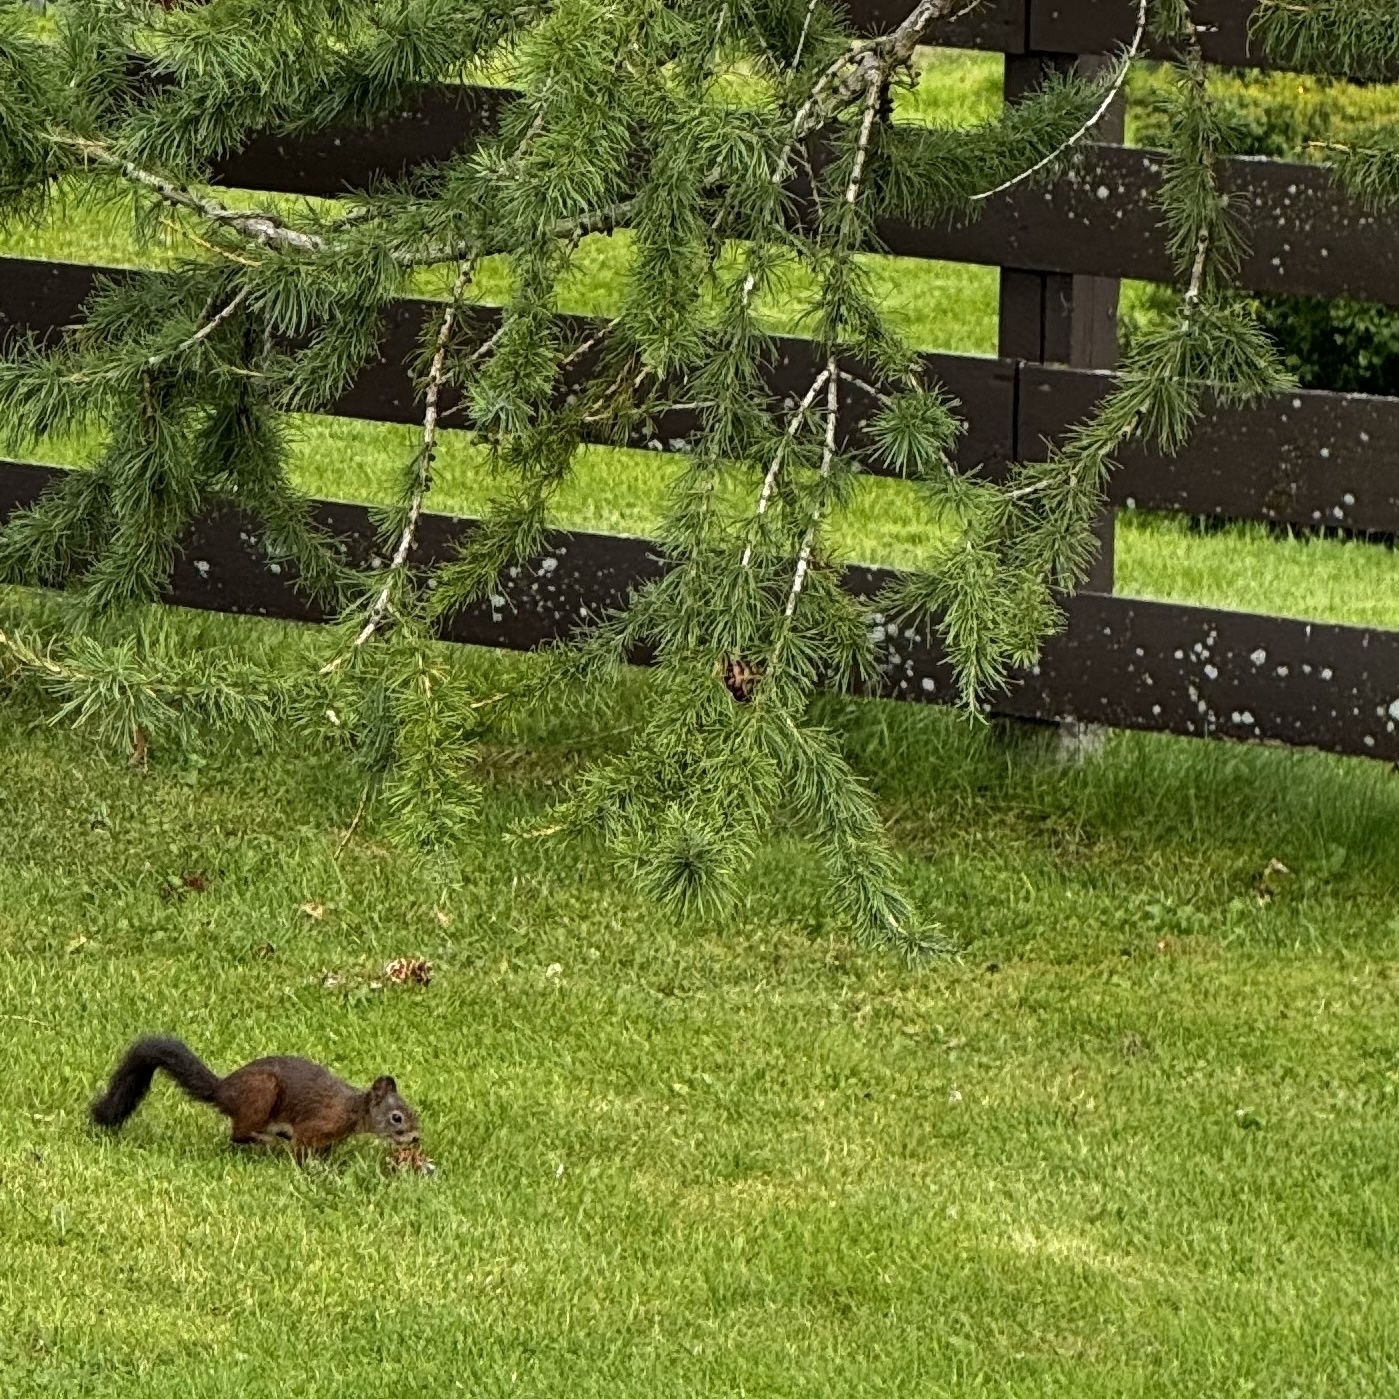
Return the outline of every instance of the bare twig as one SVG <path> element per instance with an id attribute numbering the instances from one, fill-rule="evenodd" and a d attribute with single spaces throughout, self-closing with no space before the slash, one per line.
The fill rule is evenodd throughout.
<path id="1" fill-rule="evenodd" d="M 1197 238 L 1196 251 L 1189 283 L 1184 296 L 1184 301 L 1187 309 L 1193 309 L 1200 301 L 1211 241 L 1210 229 L 1206 227 L 1201 229 Z"/>
<path id="2" fill-rule="evenodd" d="M 581 359 L 613 332 L 620 323 L 620 316 L 610 320 L 595 333 L 583 342 L 559 363 L 559 369 L 566 369 Z"/>
<path id="3" fill-rule="evenodd" d="M 764 515 L 774 492 L 782 464 L 808 409 L 824 385 L 827 395 L 826 420 L 826 438 L 820 471 L 824 480 L 830 476 L 836 448 L 841 373 L 836 355 L 833 351 L 794 415 L 769 467 L 758 503 L 757 515 Z M 855 156 L 843 198 L 847 208 L 853 208 L 858 200 L 875 122 L 882 97 L 882 84 L 873 83 L 866 89 L 864 110 Z M 793 613 L 810 565 L 819 518 L 819 508 L 806 533 L 786 611 L 788 618 Z M 751 543 L 745 550 L 742 563 L 745 568 L 751 564 L 753 549 Z"/>
<path id="4" fill-rule="evenodd" d="M 874 124 L 882 98 L 883 88 L 879 85 L 871 85 L 866 94 L 865 105 L 856 152 L 844 197 L 847 207 L 853 208 L 857 200 L 866 163 Z"/>
<path id="5" fill-rule="evenodd" d="M 893 401 L 890 396 L 868 381 L 845 370 L 840 370 L 840 377 L 843 381 L 861 389 L 882 404 L 887 406 Z"/>
<path id="6" fill-rule="evenodd" d="M 854 209 L 859 197 L 876 118 L 884 98 L 884 85 L 880 82 L 870 84 L 866 91 L 864 110 L 854 159 L 843 198 L 848 209 Z M 839 394 L 842 376 L 836 354 L 832 352 L 828 358 L 824 373 L 827 394 L 825 439 L 820 470 L 822 481 L 829 480 L 836 455 L 840 399 Z M 809 570 L 821 517 L 821 505 L 817 503 L 803 540 L 784 615 L 789 619 L 793 616 Z"/>
<path id="7" fill-rule="evenodd" d="M 799 67 L 802 54 L 804 50 L 814 13 L 819 0 L 809 0 L 798 42 L 789 66 L 790 70 L 794 71 Z"/>
<path id="8" fill-rule="evenodd" d="M 270 212 L 234 210 L 210 197 L 128 161 L 100 143 L 76 136 L 59 136 L 56 141 L 92 163 L 114 170 L 127 180 L 152 192 L 165 202 L 239 234 L 264 247 L 315 254 L 331 251 L 340 246 L 319 235 L 294 228 Z M 634 200 L 625 200 L 558 221 L 550 232 L 550 237 L 577 240 L 591 233 L 610 232 L 627 222 L 634 209 Z M 396 251 L 393 262 L 406 269 L 460 263 L 507 250 L 503 244 L 485 243 L 430 247 L 416 251 Z"/>
<path id="9" fill-rule="evenodd" d="M 360 801 L 349 826 L 344 833 L 338 845 L 334 859 L 338 861 L 357 830 L 366 808 L 370 791 L 370 784 L 366 782 L 361 795 Z"/>
<path id="10" fill-rule="evenodd" d="M 493 352 L 503 337 L 506 329 L 506 325 L 503 321 L 493 334 L 485 341 L 467 358 L 462 367 L 469 370 Z M 467 409 L 469 404 L 465 394 L 459 403 L 448 409 L 440 411 L 438 419 L 439 423 Z"/>
<path id="11" fill-rule="evenodd" d="M 426 383 L 422 439 L 417 458 L 416 475 L 406 518 L 383 585 L 369 611 L 368 617 L 348 652 L 328 663 L 321 673 L 331 673 L 341 668 L 350 654 L 367 643 L 384 622 L 391 604 L 395 582 L 407 565 L 414 544 L 426 494 L 430 490 L 440 421 L 439 400 L 445 377 L 447 354 L 464 293 L 474 271 L 473 264 L 463 263 L 442 317 Z"/>
<path id="12" fill-rule="evenodd" d="M 836 453 L 839 410 L 839 376 L 835 357 L 831 356 L 827 366 L 826 434 L 820 471 L 822 480 L 829 480 Z M 819 505 L 814 511 L 803 541 L 785 610 L 785 615 L 789 620 L 794 613 L 809 570 L 821 513 Z"/>
<path id="13" fill-rule="evenodd" d="M 1212 239 L 1212 229 L 1206 222 L 1198 232 L 1190 279 L 1183 299 L 1186 317 L 1192 316 L 1199 303 L 1203 289 Z M 1204 60 L 1199 29 L 1187 13 L 1185 21 L 1189 56 L 1191 60 L 1191 81 L 1203 98 L 1205 91 Z M 1206 163 L 1210 165 L 1210 183 L 1218 190 L 1217 173 L 1206 156 Z"/>
<path id="14" fill-rule="evenodd" d="M 1139 52 L 1145 36 L 1148 19 L 1148 0 L 1140 0 L 1137 28 L 1131 43 L 1121 56 L 1114 76 L 1098 107 L 1080 127 L 1054 150 L 1026 169 L 990 189 L 973 195 L 972 201 L 983 201 L 1014 187 L 1060 159 L 1089 135 L 1106 115 L 1122 90 L 1134 59 Z"/>
<path id="15" fill-rule="evenodd" d="M 761 518 L 768 509 L 775 490 L 779 473 L 787 452 L 799 429 L 804 417 L 829 379 L 831 371 L 829 364 L 816 378 L 790 418 L 785 434 L 775 453 L 767 471 L 756 508 L 756 515 Z M 746 569 L 751 565 L 754 547 L 750 544 L 745 550 L 741 565 Z"/>
<path id="16" fill-rule="evenodd" d="M 626 224 L 635 209 L 635 200 L 625 200 L 577 216 L 559 219 L 545 236 L 550 238 L 577 241 L 591 233 L 609 233 Z M 509 251 L 505 243 L 484 242 L 477 244 L 462 244 L 426 248 L 422 252 L 397 254 L 395 260 L 398 265 L 408 268 L 425 267 L 479 258 Z"/>
<path id="17" fill-rule="evenodd" d="M 975 7 L 979 0 L 957 12 L 955 0 L 920 0 L 916 7 L 894 31 L 878 38 L 862 42 L 834 61 L 819 77 L 807 97 L 795 113 L 789 137 L 776 162 L 772 174 L 773 185 L 784 185 L 790 176 L 793 149 L 857 100 L 867 100 L 870 92 L 880 93 L 895 70 L 908 64 L 925 30 L 934 22 Z M 749 272 L 742 290 L 743 305 L 748 305 L 756 285 L 756 274 Z"/>
<path id="18" fill-rule="evenodd" d="M 474 268 L 470 263 L 462 265 L 442 319 L 425 389 L 425 412 L 417 476 L 406 520 L 390 567 L 391 573 L 379 595 L 369 618 L 354 643 L 357 648 L 366 643 L 384 619 L 391 599 L 394 573 L 404 569 L 414 543 L 425 497 L 431 486 L 432 467 L 435 460 L 439 420 L 439 400 L 445 373 L 446 358 L 462 297 Z"/>
<path id="19" fill-rule="evenodd" d="M 325 240 L 316 235 L 294 229 L 272 214 L 260 211 L 237 211 L 139 166 L 115 153 L 102 143 L 75 136 L 55 137 L 57 143 L 77 152 L 84 160 L 116 170 L 126 179 L 152 191 L 166 202 L 194 213 L 209 221 L 231 228 L 263 246 L 290 248 L 303 252 L 318 253 L 326 250 Z"/>
<path id="20" fill-rule="evenodd" d="M 248 297 L 249 289 L 245 286 L 239 290 L 223 309 L 210 319 L 205 320 L 202 326 L 173 350 L 160 355 L 152 356 L 148 361 L 148 367 L 154 367 L 191 349 L 208 338 L 223 324 L 234 315 Z"/>
<path id="21" fill-rule="evenodd" d="M 895 71 L 909 63 L 925 31 L 935 22 L 952 17 L 957 10 L 956 0 L 919 0 L 918 4 L 895 29 L 888 34 L 861 43 L 835 61 L 820 77 L 793 120 L 794 139 L 800 140 L 862 97 L 871 87 L 880 88 Z"/>

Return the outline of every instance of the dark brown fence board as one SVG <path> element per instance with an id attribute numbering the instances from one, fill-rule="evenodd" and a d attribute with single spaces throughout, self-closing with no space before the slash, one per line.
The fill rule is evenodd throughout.
<path id="1" fill-rule="evenodd" d="M 630 588 L 661 571 L 652 546 L 647 540 L 609 535 L 557 532 L 546 555 L 501 580 L 502 593 L 457 615 L 445 631 L 448 640 L 526 650 L 565 636 L 625 602 Z M 262 547 L 260 523 L 234 511 L 199 521 L 182 540 L 167 601 L 203 610 L 312 622 L 329 621 L 328 613 L 294 589 L 294 568 L 269 565 Z M 317 502 L 316 518 L 344 543 L 348 558 L 361 568 L 370 568 L 380 551 L 368 508 L 355 504 Z M 0 518 L 38 500 L 44 488 L 61 477 L 61 468 L 0 460 Z M 426 513 L 422 518 L 415 558 L 422 562 L 443 558 L 469 534 L 473 521 Z"/>
<path id="2" fill-rule="evenodd" d="M 1247 409 L 1216 408 L 1199 422 L 1181 456 L 1173 459 L 1137 447 L 1125 453 L 1110 485 L 1110 497 L 1117 506 L 1234 518 L 1255 518 L 1305 528 L 1320 526 L 1359 532 L 1399 534 L 1399 399 L 1299 390 Z M 1065 425 L 1085 417 L 1110 387 L 1110 376 L 1029 364 L 1021 370 L 1017 445 L 1026 458 L 1042 456 L 1044 441 L 1060 436 Z"/>
<path id="3" fill-rule="evenodd" d="M 397 180 L 416 167 L 447 160 L 468 141 L 495 130 L 503 107 L 518 94 L 509 89 L 459 85 L 420 87 L 406 108 L 369 126 L 339 127 L 296 137 L 257 135 L 240 151 L 222 159 L 213 170 L 215 182 L 233 187 L 311 196 L 328 196 L 369 188 L 386 179 Z"/>
<path id="4" fill-rule="evenodd" d="M 958 445 L 958 459 L 966 466 L 1010 461 L 1013 451 L 1016 365 L 1011 361 L 933 353 L 926 357 L 930 369 L 959 400 L 969 429 Z M 337 414 L 371 421 L 421 423 L 422 408 L 408 367 L 416 357 L 425 320 L 434 314 L 434 303 L 409 298 L 392 304 L 384 317 L 379 352 L 335 407 Z M 31 331 L 47 336 L 78 320 L 81 306 L 101 271 L 120 277 L 121 270 L 0 258 L 0 348 L 18 332 Z M 810 341 L 782 336 L 777 340 L 778 358 L 768 378 L 775 393 L 800 400 L 820 368 Z M 672 414 L 660 421 L 653 439 L 637 439 L 633 445 L 666 448 L 680 445 L 695 429 L 692 415 Z M 442 408 L 449 415 L 458 403 L 454 389 L 443 393 Z M 597 324 L 577 317 L 572 330 L 581 338 Z M 489 326 L 500 313 L 482 306 L 473 313 Z M 851 389 L 850 401 L 865 397 L 858 389 Z M 857 413 L 851 423 L 857 433 L 862 420 Z"/>
<path id="5" fill-rule="evenodd" d="M 1399 633 L 1087 593 L 1070 601 L 1068 630 L 1047 642 L 1042 663 L 996 709 L 1022 717 L 1055 718 L 1242 741 L 1276 741 L 1392 760 L 1399 758 Z"/>
<path id="6" fill-rule="evenodd" d="M 1027 47 L 1032 51 L 1101 54 L 1127 46 L 1135 31 L 1139 9 L 1137 0 L 1031 0 Z M 1285 68 L 1289 65 L 1271 56 L 1250 34 L 1250 22 L 1257 7 L 1253 0 L 1191 0 L 1190 11 L 1200 30 L 1201 47 L 1208 62 L 1228 67 Z M 1149 41 L 1146 51 L 1158 57 L 1172 56 L 1172 45 Z"/>
<path id="7" fill-rule="evenodd" d="M 91 292 L 98 277 L 104 273 L 120 276 L 125 274 L 121 269 L 101 268 L 88 265 L 14 258 L 0 258 L 0 353 L 8 348 L 23 334 L 32 333 L 47 341 L 53 340 L 61 329 L 78 321 L 83 302 Z"/>
<path id="8" fill-rule="evenodd" d="M 1162 282 L 1173 277 L 1157 200 L 1161 173 L 1160 153 L 1120 147 L 1089 147 L 1068 173 L 1046 188 L 1022 188 L 990 201 L 981 221 L 962 227 L 918 227 L 892 220 L 882 222 L 878 231 L 887 249 L 895 254 L 1066 273 L 1094 274 Z M 1239 284 L 1255 292 L 1351 297 L 1399 305 L 1399 225 L 1391 218 L 1376 218 L 1351 201 L 1327 170 L 1318 167 L 1259 159 L 1233 159 L 1223 163 L 1222 181 L 1244 215 L 1250 248 L 1240 268 Z"/>
<path id="9" fill-rule="evenodd" d="M 1172 276 L 1157 199 L 1162 162 L 1160 153 L 1116 146 L 1092 146 L 1050 186 L 1023 186 L 987 202 L 984 215 L 972 224 L 917 226 L 892 219 L 879 223 L 881 244 L 894 254 L 1050 272 L 1168 281 Z M 1222 183 L 1236 198 L 1247 225 L 1250 250 L 1239 271 L 1240 284 L 1249 291 L 1351 297 L 1399 305 L 1399 224 L 1364 211 L 1322 167 L 1240 157 L 1223 163 Z M 392 128 L 405 137 L 430 129 L 433 138 L 420 149 L 401 149 L 374 133 L 347 129 L 316 138 L 304 153 L 300 140 L 260 138 L 219 170 L 223 182 L 253 189 L 331 196 L 371 184 L 381 174 L 397 175 L 426 158 L 440 159 L 469 136 L 469 121 L 456 132 L 457 119 L 497 110 L 499 93 L 486 102 L 467 97 L 475 89 L 463 89 L 456 96 L 432 98 L 433 117 L 410 113 L 396 119 Z"/>
<path id="10" fill-rule="evenodd" d="M 934 45 L 1015 53 L 1023 52 L 1025 40 L 1025 0 L 982 0 L 977 5 L 960 7 L 968 12 L 960 17 L 931 26 L 925 37 L 925 42 Z M 846 10 L 851 22 L 859 32 L 869 34 L 884 33 L 896 27 L 913 9 L 912 0 L 847 0 Z"/>
<path id="11" fill-rule="evenodd" d="M 969 429 L 958 445 L 959 460 L 966 465 L 1009 461 L 1012 457 L 1016 366 L 1011 361 L 933 353 L 925 358 L 930 369 L 959 400 Z M 387 315 L 377 361 L 367 367 L 335 410 L 348 416 L 407 423 L 421 422 L 422 410 L 405 367 L 414 355 L 430 307 L 424 302 L 404 301 L 395 304 Z M 811 341 L 779 336 L 777 362 L 769 368 L 768 382 L 775 393 L 799 402 L 821 367 Z M 680 447 L 696 430 L 692 414 L 683 413 L 664 416 L 651 440 L 636 440 L 633 445 L 660 448 Z M 450 410 L 457 400 L 451 393 L 443 398 L 444 409 Z M 589 323 L 579 320 L 576 330 L 581 335 Z M 851 399 L 866 397 L 856 389 L 851 389 Z M 857 430 L 862 420 L 857 415 L 851 424 Z"/>
<path id="12" fill-rule="evenodd" d="M 1127 452 L 1110 488 L 1117 505 L 1399 535 L 1399 400 L 1305 390 L 1244 410 L 1217 410 L 1202 420 L 1177 459 L 1137 451 Z M 1111 382 L 1101 372 L 938 353 L 926 357 L 929 368 L 961 402 L 970 429 L 958 447 L 962 466 L 991 465 L 1040 454 L 1041 443 L 1088 414 Z M 408 371 L 430 303 L 408 300 L 393 304 L 386 318 L 379 352 L 335 409 L 340 414 L 374 421 L 417 423 L 422 412 Z M 0 341 L 18 329 L 46 332 L 75 320 L 98 270 L 87 266 L 0 259 Z M 787 338 L 770 378 L 776 392 L 800 398 L 818 368 L 810 342 Z M 694 422 L 686 415 L 671 415 L 658 424 L 655 437 L 633 445 L 676 448 L 693 432 Z M 487 320 L 497 313 L 481 307 L 476 313 Z M 456 399 L 448 395 L 442 405 L 450 411 Z"/>
<path id="13" fill-rule="evenodd" d="M 1041 664 L 1020 678 L 996 706 L 999 713 L 1042 720 L 1067 719 L 1206 737 L 1279 741 L 1392 760 L 1399 759 L 1399 634 L 1087 593 L 1070 601 L 1068 630 L 1047 642 Z M 524 650 L 567 635 L 625 601 L 630 586 L 658 575 L 662 565 L 646 540 L 561 531 L 552 535 L 544 555 L 501 581 L 499 594 L 456 618 L 446 635 L 456 641 Z M 260 553 L 258 523 L 231 513 L 202 522 L 184 540 L 168 600 L 196 608 L 314 621 L 325 618 L 294 591 L 290 570 L 273 572 Z M 879 692 L 893 698 L 938 703 L 955 700 L 952 678 L 935 638 L 890 629 L 888 671 Z M 369 511 L 358 505 L 321 504 L 319 518 L 345 540 L 350 556 L 363 566 L 376 552 Z M 0 462 L 0 516 L 33 501 L 58 472 L 52 468 Z M 430 515 L 424 518 L 419 557 L 438 558 L 470 530 L 472 522 Z M 858 595 L 873 597 L 892 576 L 884 570 L 857 568 L 849 571 L 847 583 Z"/>
<path id="14" fill-rule="evenodd" d="M 890 220 L 879 226 L 881 241 L 894 253 L 1046 272 L 1166 281 L 1172 277 L 1157 206 L 1161 160 L 1159 153 L 1112 145 L 1086 147 L 1070 170 L 1048 187 L 1020 187 L 987 203 L 983 216 L 970 225 L 921 227 Z M 1351 297 L 1399 304 L 1399 227 L 1358 207 L 1323 168 L 1257 158 L 1225 161 L 1222 180 L 1248 221 L 1250 250 L 1239 273 L 1246 290 Z M 407 108 L 374 128 L 339 128 L 305 138 L 259 136 L 216 168 L 216 181 L 248 189 L 334 196 L 403 174 L 423 162 L 438 161 L 494 128 L 502 105 L 515 95 L 508 89 L 451 86 L 424 88 Z"/>
<path id="15" fill-rule="evenodd" d="M 1101 54 L 1128 45 L 1135 31 L 1139 10 L 1138 0 L 1032 0 L 1029 24 L 1029 47 L 1032 51 Z M 1201 30 L 1201 44 L 1208 61 L 1227 66 L 1271 66 L 1258 45 L 1249 42 L 1249 22 L 1256 5 L 1250 0 L 1191 0 L 1191 13 Z M 1157 55 L 1170 52 L 1160 44 L 1150 46 Z"/>

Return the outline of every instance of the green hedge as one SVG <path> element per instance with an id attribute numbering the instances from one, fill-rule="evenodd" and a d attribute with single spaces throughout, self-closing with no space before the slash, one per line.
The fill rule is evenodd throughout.
<path id="1" fill-rule="evenodd" d="M 1377 122 L 1399 120 L 1399 88 L 1366 86 L 1296 75 L 1251 73 L 1214 75 L 1213 84 L 1233 132 L 1232 146 L 1239 154 L 1308 160 L 1312 144 L 1342 140 Z M 1261 319 L 1280 345 L 1290 366 L 1304 387 L 1399 395 L 1399 310 L 1374 303 L 1270 295 L 1256 300 Z M 1142 145 L 1159 145 L 1164 136 L 1159 101 L 1171 76 L 1161 67 L 1140 71 L 1131 85 L 1129 109 L 1129 140 Z M 1149 295 L 1140 304 L 1139 316 L 1150 316 L 1161 302 Z"/>

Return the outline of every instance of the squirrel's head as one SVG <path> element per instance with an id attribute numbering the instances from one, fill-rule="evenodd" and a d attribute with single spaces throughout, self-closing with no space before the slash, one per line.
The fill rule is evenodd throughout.
<path id="1" fill-rule="evenodd" d="M 420 1128 L 417 1114 L 408 1102 L 399 1095 L 395 1080 L 389 1076 L 380 1076 L 371 1086 L 368 1093 L 369 1123 L 372 1133 L 399 1146 L 416 1145 L 420 1138 Z"/>

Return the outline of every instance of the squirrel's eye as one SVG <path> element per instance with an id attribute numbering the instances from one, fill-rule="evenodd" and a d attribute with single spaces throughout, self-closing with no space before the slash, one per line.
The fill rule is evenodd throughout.
<path id="1" fill-rule="evenodd" d="M 402 1125 L 403 1117 L 401 1113 L 396 1111 L 391 1114 L 390 1121 L 392 1125 L 397 1126 Z"/>

